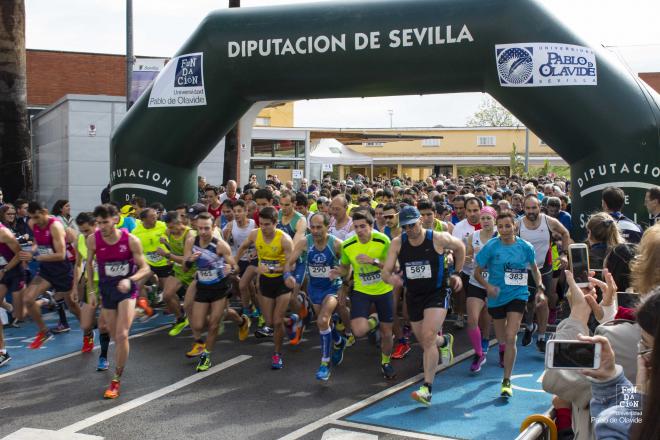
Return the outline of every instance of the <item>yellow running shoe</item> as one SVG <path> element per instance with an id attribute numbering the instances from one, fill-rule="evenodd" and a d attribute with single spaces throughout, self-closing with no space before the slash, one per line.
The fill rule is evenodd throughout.
<path id="1" fill-rule="evenodd" d="M 511 384 L 510 379 L 503 379 L 501 387 L 501 396 L 507 398 L 508 398 L 512 397 L 513 393 Z"/>
<path id="2" fill-rule="evenodd" d="M 240 316 L 243 318 L 243 324 L 239 327 L 238 331 L 238 335 L 239 341 L 245 341 L 248 337 L 251 323 L 250 318 L 246 315 L 244 314 Z"/>
<path id="3" fill-rule="evenodd" d="M 190 358 L 196 357 L 202 354 L 205 348 L 205 344 L 203 343 L 198 342 L 194 342 L 192 347 L 190 351 L 186 353 L 186 356 Z"/>
<path id="4" fill-rule="evenodd" d="M 189 325 L 189 321 L 187 317 L 184 320 L 174 323 L 168 334 L 173 337 L 179 335 L 183 330 L 183 329 Z"/>

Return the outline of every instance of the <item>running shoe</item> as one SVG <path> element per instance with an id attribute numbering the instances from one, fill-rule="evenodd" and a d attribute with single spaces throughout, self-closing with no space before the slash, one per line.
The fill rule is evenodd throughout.
<path id="1" fill-rule="evenodd" d="M 186 327 L 189 325 L 189 321 L 187 317 L 184 317 L 173 324 L 172 327 L 168 333 L 169 335 L 173 337 L 179 335 L 184 329 Z"/>
<path id="2" fill-rule="evenodd" d="M 489 348 L 489 340 L 485 339 L 482 339 L 481 344 L 482 348 L 482 352 L 485 354 L 488 352 Z"/>
<path id="3" fill-rule="evenodd" d="M 296 337 L 297 322 L 301 320 L 300 319 L 297 314 L 292 314 L 289 316 L 289 320 L 285 325 L 287 336 L 291 341 L 295 339 Z"/>
<path id="4" fill-rule="evenodd" d="M 298 345 L 302 340 L 305 327 L 305 320 L 303 319 L 299 319 L 294 325 L 295 335 L 294 340 L 293 338 L 290 342 L 291 345 Z"/>
<path id="5" fill-rule="evenodd" d="M 356 340 L 355 336 L 351 333 L 352 334 L 347 335 L 346 340 L 347 340 L 346 345 L 346 347 L 350 347 L 354 345 L 356 341 Z"/>
<path id="6" fill-rule="evenodd" d="M 207 371 L 212 365 L 210 354 L 206 352 L 203 352 L 200 356 L 199 361 L 196 367 L 196 371 L 199 372 Z"/>
<path id="7" fill-rule="evenodd" d="M 190 358 L 196 357 L 202 354 L 205 348 L 205 344 L 204 343 L 194 342 L 192 347 L 190 351 L 186 353 L 186 356 Z"/>
<path id="8" fill-rule="evenodd" d="M 532 342 L 532 338 L 533 334 L 537 331 L 538 327 L 536 323 L 533 323 L 530 329 L 527 325 L 525 328 L 525 331 L 522 340 L 522 346 L 529 346 Z"/>
<path id="9" fill-rule="evenodd" d="M 275 370 L 278 370 L 283 368 L 283 360 L 281 354 L 275 352 L 272 358 L 271 368 Z"/>
<path id="10" fill-rule="evenodd" d="M 243 322 L 241 326 L 239 327 L 238 332 L 238 337 L 239 341 L 245 341 L 248 337 L 251 323 L 250 319 L 247 315 L 243 314 L 241 317 L 243 318 Z"/>
<path id="11" fill-rule="evenodd" d="M 385 379 L 390 380 L 395 379 L 396 375 L 395 371 L 391 364 L 392 363 L 384 363 L 386 364 L 381 364 L 381 368 L 383 375 Z"/>
<path id="12" fill-rule="evenodd" d="M 4 366 L 6 364 L 12 359 L 8 352 L 4 352 L 6 353 L 0 353 L 0 367 Z"/>
<path id="13" fill-rule="evenodd" d="M 91 335 L 87 336 L 83 336 L 83 345 L 81 351 L 83 353 L 88 353 L 92 351 L 94 347 L 94 337 L 93 332 Z"/>
<path id="14" fill-rule="evenodd" d="M 106 390 L 104 394 L 104 398 L 107 399 L 115 399 L 119 397 L 120 385 L 120 381 L 118 380 L 112 380 L 109 386 Z"/>
<path id="15" fill-rule="evenodd" d="M 511 384 L 510 379 L 503 379 L 501 387 L 501 392 L 500 396 L 508 398 L 513 396 L 513 392 Z"/>
<path id="16" fill-rule="evenodd" d="M 343 362 L 344 355 L 344 351 L 347 345 L 347 340 L 342 336 L 339 344 L 334 344 L 334 349 L 331 358 L 333 365 L 338 366 Z"/>
<path id="17" fill-rule="evenodd" d="M 138 297 L 136 303 L 136 307 L 138 307 L 142 309 L 147 316 L 151 316 L 155 314 L 154 313 L 153 309 L 149 306 L 147 299 L 143 297 Z"/>
<path id="18" fill-rule="evenodd" d="M 70 326 L 64 324 L 60 322 L 59 321 L 57 326 L 50 329 L 51 332 L 55 334 L 65 333 L 70 331 Z"/>
<path id="19" fill-rule="evenodd" d="M 399 341 L 394 348 L 393 352 L 391 357 L 394 359 L 402 359 L 411 351 L 411 347 L 408 341 L 404 341 Z"/>
<path id="20" fill-rule="evenodd" d="M 439 351 L 443 365 L 449 365 L 453 362 L 454 356 L 453 349 L 454 337 L 451 333 L 447 333 L 443 335 L 444 339 L 444 345 L 441 347 L 439 347 Z"/>
<path id="21" fill-rule="evenodd" d="M 539 352 L 544 353 L 545 353 L 546 349 L 546 340 L 544 339 L 538 339 L 536 343 L 537 349 Z"/>
<path id="22" fill-rule="evenodd" d="M 331 374 L 330 369 L 328 365 L 324 363 L 322 363 L 316 373 L 316 379 L 318 380 L 327 381 L 329 378 Z"/>
<path id="23" fill-rule="evenodd" d="M 426 386 L 422 385 L 418 390 L 411 393 L 411 397 L 415 400 L 427 406 L 430 406 L 431 402 L 432 395 Z"/>
<path id="24" fill-rule="evenodd" d="M 499 366 L 500 368 L 504 368 L 504 351 L 500 351 L 499 354 Z"/>
<path id="25" fill-rule="evenodd" d="M 258 338 L 263 338 L 272 337 L 273 335 L 273 330 L 270 328 L 264 325 L 264 326 L 260 327 L 256 330 L 255 331 L 255 337 Z"/>
<path id="26" fill-rule="evenodd" d="M 30 349 L 38 349 L 46 342 L 50 340 L 54 337 L 52 332 L 48 330 L 44 331 L 40 331 L 36 336 L 33 341 L 29 346 Z"/>
<path id="27" fill-rule="evenodd" d="M 486 355 L 485 353 L 480 355 L 476 354 L 473 357 L 473 361 L 470 367 L 470 371 L 473 373 L 478 373 L 481 369 L 481 368 L 486 362 Z"/>
<path id="28" fill-rule="evenodd" d="M 98 371 L 107 371 L 109 368 L 109 363 L 107 359 L 107 358 L 100 356 L 98 361 L 97 370 Z"/>

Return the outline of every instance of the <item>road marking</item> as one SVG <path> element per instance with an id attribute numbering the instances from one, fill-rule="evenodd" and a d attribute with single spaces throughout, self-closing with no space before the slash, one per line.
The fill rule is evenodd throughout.
<path id="1" fill-rule="evenodd" d="M 360 432 L 345 430 L 336 428 L 332 428 L 325 431 L 322 436 L 321 440 L 378 440 L 378 436 L 376 435 Z"/>
<path id="2" fill-rule="evenodd" d="M 58 432 L 74 433 L 82 430 L 147 403 L 173 392 L 179 389 L 199 381 L 223 370 L 250 359 L 253 356 L 245 355 L 240 355 L 215 366 L 204 372 L 195 374 L 170 385 L 115 407 L 63 428 Z"/>
<path id="3" fill-rule="evenodd" d="M 78 351 L 50 359 L 44 361 L 36 364 L 31 365 L 8 372 L 0 375 L 0 379 L 1 379 L 20 373 L 66 359 L 84 354 Z M 161 330 L 172 327 L 169 324 L 159 327 L 140 333 L 129 336 L 129 339 L 134 339 L 140 337 L 149 335 Z M 93 348 L 96 350 L 101 346 L 97 345 Z M 115 343 L 112 341 L 111 345 Z"/>
<path id="4" fill-rule="evenodd" d="M 301 428 L 280 438 L 280 440 L 294 440 L 308 434 L 313 431 L 331 423 L 337 423 L 339 419 L 348 415 L 387 397 L 417 382 L 422 381 L 425 373 L 422 372 L 404 381 L 345 408 L 327 416 Z M 474 355 L 474 349 L 472 349 L 454 358 L 454 362 L 449 365 L 440 364 L 436 369 L 436 374 L 441 371 L 454 365 Z M 496 340 L 492 340 L 488 346 L 492 346 L 496 344 Z M 437 439 L 440 437 L 433 437 Z"/>
<path id="5" fill-rule="evenodd" d="M 524 391 L 540 393 L 545 393 L 545 391 L 541 389 L 542 390 L 528 388 L 516 385 L 512 383 L 511 385 L 513 389 Z M 534 375 L 532 374 L 518 374 L 520 375 L 515 375 L 511 376 L 511 380 L 519 378 L 524 378 L 531 377 Z M 537 380 L 537 382 L 541 383 L 541 380 Z"/>
<path id="6" fill-rule="evenodd" d="M 41 440 L 45 439 L 52 440 L 103 440 L 103 437 L 85 434 L 59 433 L 56 431 L 31 428 L 21 428 L 21 429 L 3 438 L 2 440 Z"/>
<path id="7" fill-rule="evenodd" d="M 396 429 L 373 425 L 357 423 L 343 420 L 337 420 L 331 423 L 333 424 L 349 428 L 368 430 L 400 436 L 404 438 L 410 438 L 426 440 L 455 440 L 452 438 L 439 436 L 428 434 Z"/>

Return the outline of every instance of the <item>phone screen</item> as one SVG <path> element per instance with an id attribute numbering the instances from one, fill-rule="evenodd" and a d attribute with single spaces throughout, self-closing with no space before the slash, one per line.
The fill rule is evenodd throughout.
<path id="1" fill-rule="evenodd" d="M 594 364 L 595 350 L 595 344 L 588 343 L 570 342 L 556 342 L 553 344 L 554 348 L 554 353 L 553 366 L 556 368 L 567 368 L 571 367 L 578 368 L 593 368 Z"/>
<path id="2" fill-rule="evenodd" d="M 577 283 L 588 283 L 588 269 L 589 271 L 588 262 L 588 253 L 586 247 L 570 247 L 571 257 L 571 270 L 573 274 L 574 278 Z"/>

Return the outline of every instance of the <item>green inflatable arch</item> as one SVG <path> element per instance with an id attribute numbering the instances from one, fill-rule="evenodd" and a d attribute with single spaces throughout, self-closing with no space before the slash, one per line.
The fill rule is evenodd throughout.
<path id="1" fill-rule="evenodd" d="M 288 6 L 220 10 L 209 15 L 123 119 L 111 141 L 112 200 L 122 201 L 135 194 L 171 206 L 196 199 L 196 166 L 256 101 L 468 92 L 488 92 L 569 162 L 572 170 L 574 223 L 582 227 L 589 212 L 600 208 L 600 190 L 609 185 L 621 186 L 629 197 L 626 213 L 641 220 L 649 217 L 643 206 L 644 190 L 660 181 L 660 97 L 601 48 L 591 47 L 550 14 L 541 4 L 532 0 L 381 0 L 333 2 Z"/>

